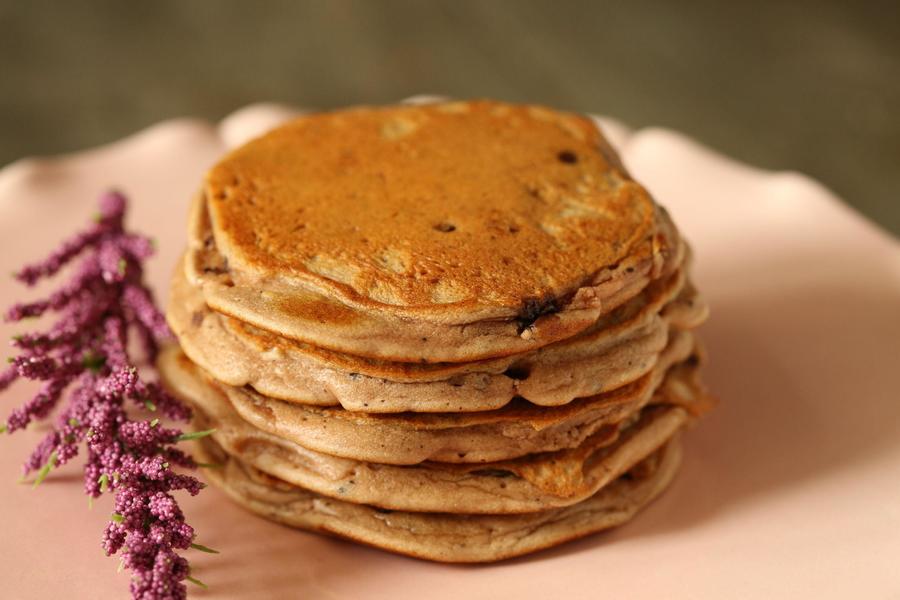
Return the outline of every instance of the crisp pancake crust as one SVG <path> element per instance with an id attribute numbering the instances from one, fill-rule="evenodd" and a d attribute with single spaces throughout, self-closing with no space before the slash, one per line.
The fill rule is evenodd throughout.
<path id="1" fill-rule="evenodd" d="M 541 107 L 477 101 L 460 103 L 354 109 L 301 117 L 232 152 L 208 173 L 204 189 L 217 244 L 232 269 L 252 278 L 272 275 L 309 285 L 359 307 L 416 310 L 424 314 L 457 312 L 510 317 L 520 313 L 532 317 L 557 307 L 560 299 L 590 285 L 596 273 L 619 262 L 653 238 L 656 206 L 646 191 L 629 177 L 590 119 Z"/>

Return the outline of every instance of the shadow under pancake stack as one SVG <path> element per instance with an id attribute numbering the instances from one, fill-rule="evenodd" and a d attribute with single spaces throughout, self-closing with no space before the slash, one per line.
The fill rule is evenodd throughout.
<path id="1" fill-rule="evenodd" d="M 679 432 L 712 405 L 697 376 L 701 353 L 692 331 L 708 314 L 689 277 L 690 252 L 666 212 L 628 174 L 591 119 L 538 107 L 476 101 L 348 110 L 303 116 L 230 153 L 211 169 L 191 209 L 188 249 L 173 278 L 167 318 L 180 343 L 161 354 L 160 368 L 168 388 L 195 408 L 196 428 L 216 430 L 197 444 L 201 460 L 222 465 L 206 474 L 236 502 L 267 518 L 301 528 L 327 532 L 407 555 L 447 562 L 484 562 L 522 555 L 625 522 L 662 492 L 675 475 L 680 459 Z"/>

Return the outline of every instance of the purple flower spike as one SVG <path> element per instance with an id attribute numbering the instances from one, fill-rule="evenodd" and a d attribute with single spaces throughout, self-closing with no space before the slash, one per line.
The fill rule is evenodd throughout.
<path id="1" fill-rule="evenodd" d="M 194 536 L 172 492 L 182 491 L 195 496 L 204 486 L 198 479 L 173 469 L 197 467 L 193 459 L 174 445 L 184 438 L 181 430 L 161 425 L 158 418 L 133 421 L 126 411 L 127 404 L 176 420 L 189 421 L 191 411 L 154 381 L 145 381 L 127 353 L 129 334 L 136 334 L 150 362 L 154 359 L 161 341 L 171 335 L 143 279 L 143 262 L 154 252 L 150 239 L 124 231 L 126 198 L 116 191 L 103 195 L 95 225 L 66 241 L 45 260 L 23 268 L 15 276 L 28 286 L 55 274 L 79 256 L 83 256 L 70 279 L 46 299 L 12 306 L 5 315 L 10 322 L 54 312 L 59 318 L 47 331 L 26 333 L 14 338 L 11 345 L 20 352 L 0 374 L 0 392 L 22 377 L 43 382 L 34 398 L 13 410 L 1 430 L 13 432 L 36 420 L 46 419 L 58 407 L 56 427 L 43 438 L 24 465 L 25 474 L 37 472 L 35 486 L 54 468 L 76 457 L 83 446 L 85 451 L 84 492 L 94 498 L 110 490 L 115 496 L 115 512 L 103 535 L 102 548 L 109 554 L 119 554 L 126 569 L 132 570 L 132 598 L 143 600 L 181 600 L 187 597 L 185 580 L 191 579 L 187 560 L 176 552 L 191 548 Z"/>
<path id="2" fill-rule="evenodd" d="M 124 195 L 114 189 L 104 194 L 100 199 L 100 212 L 104 220 L 114 221 L 119 229 L 122 227 L 122 222 L 126 209 L 127 201 Z"/>
<path id="3" fill-rule="evenodd" d="M 14 381 L 18 379 L 19 375 L 18 370 L 15 365 L 11 365 L 3 371 L 0 375 L 0 391 L 2 391 L 11 385 Z"/>

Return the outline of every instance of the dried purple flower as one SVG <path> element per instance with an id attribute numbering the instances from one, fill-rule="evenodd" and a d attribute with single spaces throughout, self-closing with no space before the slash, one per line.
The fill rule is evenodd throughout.
<path id="1" fill-rule="evenodd" d="M 111 490 L 115 496 L 115 511 L 101 542 L 108 555 L 120 554 L 124 567 L 132 571 L 131 594 L 139 600 L 180 600 L 186 597 L 185 579 L 203 585 L 191 578 L 187 560 L 175 552 L 193 547 L 210 553 L 211 549 L 193 543 L 194 535 L 172 493 L 181 489 L 195 496 L 204 486 L 196 478 L 174 471 L 173 467 L 196 468 L 193 458 L 174 446 L 177 442 L 204 436 L 210 432 L 183 433 L 178 429 L 161 426 L 158 419 L 132 421 L 126 409 L 129 401 L 137 410 L 157 411 L 170 419 L 188 421 L 191 411 L 155 382 L 144 380 L 127 353 L 129 332 L 138 335 L 150 363 L 154 360 L 161 340 L 169 336 L 165 321 L 143 281 L 143 261 L 154 253 L 151 240 L 126 232 L 123 227 L 126 199 L 113 191 L 100 198 L 100 212 L 92 227 L 68 240 L 42 262 L 24 267 L 14 276 L 28 286 L 55 274 L 80 255 L 81 261 L 70 280 L 44 300 L 13 305 L 5 316 L 9 322 L 54 312 L 59 318 L 47 331 L 16 336 L 11 343 L 20 353 L 0 375 L 0 392 L 21 377 L 44 382 L 32 399 L 13 411 L 0 431 L 13 432 L 49 415 L 65 396 L 67 402 L 59 411 L 55 428 L 41 440 L 24 466 L 25 475 L 37 471 L 35 486 L 54 468 L 73 459 L 83 444 L 88 454 L 84 468 L 84 493 L 93 498 Z"/>

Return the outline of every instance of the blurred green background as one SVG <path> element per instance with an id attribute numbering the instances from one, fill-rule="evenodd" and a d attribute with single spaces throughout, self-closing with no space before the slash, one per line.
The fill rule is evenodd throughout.
<path id="1" fill-rule="evenodd" d="M 463 1 L 364 0 L 356 1 L 244 1 L 58 2 L 1 0 L 0 5 L 0 164 L 22 156 L 65 152 L 110 141 L 164 118 L 189 115 L 217 119 L 248 103 L 265 100 L 312 107 L 389 102 L 417 93 L 530 101 L 613 116 L 634 127 L 658 125 L 676 128 L 727 154 L 762 167 L 799 170 L 820 179 L 858 209 L 896 233 L 900 225 L 900 2 L 801 1 L 715 2 Z"/>

